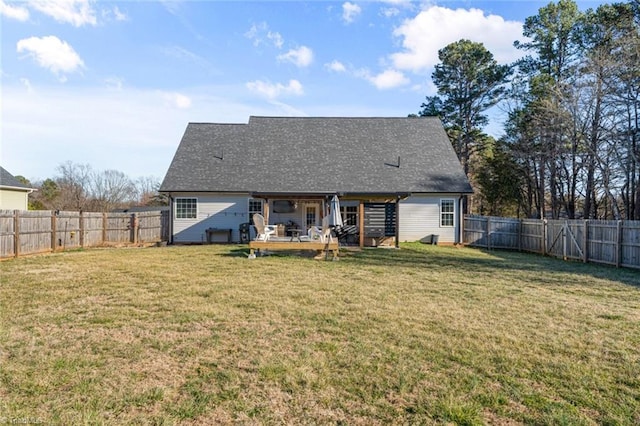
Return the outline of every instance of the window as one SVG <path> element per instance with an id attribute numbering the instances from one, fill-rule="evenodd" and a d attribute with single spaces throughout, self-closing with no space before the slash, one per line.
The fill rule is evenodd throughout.
<path id="1" fill-rule="evenodd" d="M 341 211 L 343 222 L 345 226 L 350 225 L 354 225 L 358 226 L 358 206 L 341 206 Z"/>
<path id="2" fill-rule="evenodd" d="M 249 199 L 248 214 L 250 223 L 253 223 L 253 215 L 257 213 L 258 214 L 263 214 L 263 200 L 261 199 Z"/>
<path id="3" fill-rule="evenodd" d="M 197 216 L 197 198 L 176 198 L 175 202 L 176 208 L 176 219 L 195 219 Z"/>
<path id="4" fill-rule="evenodd" d="M 455 200 L 451 199 L 442 199 L 440 202 L 440 227 L 453 227 L 454 225 L 455 204 Z"/>

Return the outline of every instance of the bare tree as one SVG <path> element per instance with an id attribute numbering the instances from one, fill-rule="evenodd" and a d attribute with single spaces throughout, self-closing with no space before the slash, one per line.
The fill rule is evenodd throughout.
<path id="1" fill-rule="evenodd" d="M 139 177 L 135 182 L 137 204 L 145 206 L 151 206 L 166 205 L 167 203 L 165 199 L 159 194 L 160 182 L 155 176 L 147 176 L 145 177 Z"/>
<path id="2" fill-rule="evenodd" d="M 97 211 L 107 211 L 127 205 L 135 202 L 136 189 L 134 184 L 130 178 L 122 172 L 115 170 L 107 170 L 100 172 L 96 172 L 92 174 L 90 190 L 92 210 Z"/>
<path id="3" fill-rule="evenodd" d="M 55 179 L 58 187 L 59 193 L 54 203 L 55 208 L 59 210 L 86 210 L 90 194 L 89 190 L 92 177 L 92 170 L 90 164 L 78 164 L 68 161 L 56 167 L 60 176 Z"/>

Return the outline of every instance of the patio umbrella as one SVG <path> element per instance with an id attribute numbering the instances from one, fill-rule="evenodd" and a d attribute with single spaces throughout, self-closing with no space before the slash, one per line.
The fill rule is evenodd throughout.
<path id="1" fill-rule="evenodd" d="M 343 221 L 341 216 L 339 199 L 337 195 L 334 195 L 330 203 L 330 209 L 328 221 L 328 225 L 334 227 L 343 227 Z"/>

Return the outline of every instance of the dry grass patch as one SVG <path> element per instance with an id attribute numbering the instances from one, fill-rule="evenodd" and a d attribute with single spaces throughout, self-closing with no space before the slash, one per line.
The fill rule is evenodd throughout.
<path id="1" fill-rule="evenodd" d="M 408 244 L 400 250 L 381 249 L 344 253 L 340 262 L 323 262 L 300 256 L 276 255 L 248 261 L 241 246 L 205 246 L 96 250 L 31 257 L 0 263 L 0 420 L 33 418 L 56 424 L 120 424 L 305 423 L 384 424 L 393 423 L 522 424 L 640 424 L 640 273 L 566 262 L 529 255 Z"/>

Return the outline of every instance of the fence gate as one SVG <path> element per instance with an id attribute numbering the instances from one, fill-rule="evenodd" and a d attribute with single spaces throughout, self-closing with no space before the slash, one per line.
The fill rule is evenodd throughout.
<path id="1" fill-rule="evenodd" d="M 582 239 L 578 233 L 580 232 L 580 228 L 573 229 L 568 221 L 561 222 L 555 221 L 549 221 L 548 226 L 548 235 L 551 242 L 548 246 L 547 253 L 553 254 L 566 260 L 569 258 L 574 259 L 583 259 L 584 257 L 580 242 Z"/>

